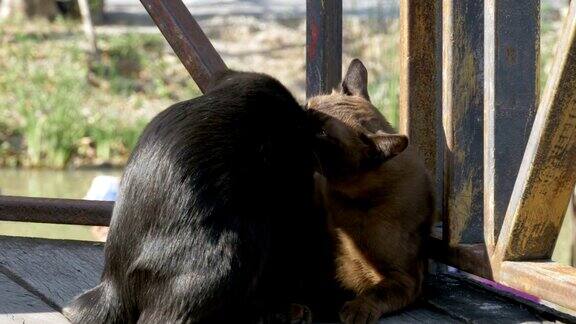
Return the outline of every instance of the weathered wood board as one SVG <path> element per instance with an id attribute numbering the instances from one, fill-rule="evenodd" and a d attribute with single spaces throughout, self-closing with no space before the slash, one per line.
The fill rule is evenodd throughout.
<path id="1" fill-rule="evenodd" d="M 448 276 L 443 276 L 441 280 L 429 279 L 426 285 L 426 302 L 449 314 L 459 322 L 466 323 L 507 323 L 540 322 L 544 319 L 528 308 L 495 295 L 487 294 L 486 290 L 482 289 L 470 284 L 463 280 Z"/>
<path id="2" fill-rule="evenodd" d="M 408 0 L 400 2 L 400 36 L 401 40 L 400 67 L 400 132 L 409 136 L 411 145 L 415 146 L 424 159 L 430 173 L 435 180 L 437 192 L 442 193 L 444 143 L 442 134 L 441 82 L 440 37 L 439 28 L 441 28 L 441 2 L 437 0 L 429 1 Z M 438 193 L 437 198 L 441 203 L 441 197 Z M 442 207 L 439 202 L 438 207 Z"/>
<path id="3" fill-rule="evenodd" d="M 452 246 L 462 243 L 484 243 L 483 234 L 483 96 L 483 27 L 484 23 L 483 2 L 475 0 L 443 0 L 443 95 L 442 99 L 444 108 L 443 117 L 446 145 L 444 188 L 444 239 Z"/>
<path id="4" fill-rule="evenodd" d="M 485 21 L 484 120 L 484 229 L 486 244 L 492 252 L 501 228 L 536 112 L 539 89 L 538 74 L 539 70 L 540 0 L 515 1 L 511 0 L 486 0 L 484 4 L 485 12 Z"/>
<path id="5" fill-rule="evenodd" d="M 449 315 L 439 311 L 429 304 L 423 303 L 419 303 L 400 313 L 382 317 L 378 322 L 380 324 L 412 323 L 444 323 L 446 324 L 461 323 L 454 319 Z"/>
<path id="6" fill-rule="evenodd" d="M 547 300 L 554 303 L 572 310 L 576 310 L 576 268 L 559 264 L 552 262 L 515 262 L 507 261 L 502 263 L 499 276 L 499 280 L 504 284 L 537 296 L 546 296 Z"/>
<path id="7" fill-rule="evenodd" d="M 5 275 L 0 272 L 0 323 L 43 324 L 60 324 L 69 323 L 65 317 L 60 313 L 46 304 L 35 295 L 31 293 L 10 279 Z"/>
<path id="8" fill-rule="evenodd" d="M 27 289 L 39 296 L 50 305 L 56 308 L 62 308 L 75 296 L 84 291 L 95 286 L 99 281 L 103 265 L 102 244 L 76 241 L 63 241 L 39 239 L 32 239 L 5 237 L 0 237 L 0 266 L 13 274 L 12 279 L 16 280 Z"/>
<path id="9" fill-rule="evenodd" d="M 95 285 L 98 281 L 102 267 L 102 245 L 85 242 L 21 238 L 9 237 L 0 237 L 0 268 L 6 276 L 0 274 L 0 323 L 23 323 L 19 320 L 23 318 L 32 322 L 39 319 L 36 323 L 67 323 L 56 311 L 77 294 Z M 511 300 L 497 296 L 451 275 L 431 275 L 425 282 L 424 293 L 419 302 L 402 312 L 391 314 L 381 319 L 379 323 L 457 323 L 465 321 L 472 322 L 491 322 L 500 319 L 538 323 L 544 320 L 555 320 L 554 316 L 540 310 L 535 311 L 530 308 Z"/>
<path id="10" fill-rule="evenodd" d="M 342 0 L 321 1 L 313 0 L 306 0 L 306 95 L 308 98 L 319 94 L 326 94 L 339 85 L 341 79 L 342 69 Z"/>
<path id="11" fill-rule="evenodd" d="M 543 94 L 517 178 L 497 244 L 494 256 L 496 267 L 500 261 L 545 260 L 551 257 L 576 180 L 576 116 L 576 2 L 572 1 L 549 79 Z"/>
<path id="12" fill-rule="evenodd" d="M 573 195 L 572 205 L 570 206 L 572 209 L 572 266 L 576 268 L 576 197 L 574 196 Z"/>
<path id="13" fill-rule="evenodd" d="M 460 244 L 456 246 L 449 246 L 439 239 L 434 238 L 429 241 L 429 255 L 432 259 L 457 268 L 463 271 L 474 274 L 483 278 L 492 279 L 493 275 L 488 252 L 485 244 Z"/>

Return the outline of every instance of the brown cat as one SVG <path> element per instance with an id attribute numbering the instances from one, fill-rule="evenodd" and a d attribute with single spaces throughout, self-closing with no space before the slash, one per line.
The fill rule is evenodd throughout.
<path id="1" fill-rule="evenodd" d="M 424 246 L 429 233 L 433 215 L 433 195 L 431 181 L 423 163 L 413 148 L 409 146 L 407 137 L 398 134 L 370 102 L 367 87 L 367 71 L 361 62 L 356 59 L 351 62 L 340 91 L 334 91 L 329 95 L 318 96 L 310 99 L 307 105 L 310 114 L 322 123 L 323 132 L 317 136 L 316 150 L 321 167 L 316 177 L 317 192 L 327 213 L 329 226 L 335 240 L 335 254 L 336 278 L 343 289 L 354 291 L 356 298 L 345 303 L 340 312 L 340 319 L 346 323 L 372 323 L 377 321 L 382 314 L 398 310 L 413 302 L 420 293 L 425 266 Z"/>

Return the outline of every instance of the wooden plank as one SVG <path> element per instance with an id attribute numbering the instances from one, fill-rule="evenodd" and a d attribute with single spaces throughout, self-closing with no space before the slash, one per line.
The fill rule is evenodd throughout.
<path id="1" fill-rule="evenodd" d="M 0 273 L 0 323 L 8 324 L 12 323 L 41 324 L 58 324 L 69 323 L 67 319 L 60 313 L 43 302 L 38 297 L 26 290 L 10 279 L 5 274 Z"/>
<path id="2" fill-rule="evenodd" d="M 456 275 L 470 284 L 486 291 L 523 305 L 534 313 L 544 317 L 550 321 L 554 319 L 555 322 L 568 323 L 576 323 L 576 313 L 566 308 L 550 302 L 515 288 L 510 287 L 494 281 L 486 279 L 467 273 L 459 273 Z"/>
<path id="3" fill-rule="evenodd" d="M 440 1 L 402 0 L 400 4 L 400 37 L 401 41 L 400 66 L 400 132 L 409 136 L 411 144 L 416 147 L 424 159 L 429 171 L 437 181 L 437 188 L 441 190 L 442 176 L 442 168 L 437 168 L 442 161 L 443 149 L 443 143 L 439 141 L 441 130 L 441 105 L 441 87 L 437 87 L 441 79 L 441 72 L 437 49 L 440 42 L 437 38 L 440 34 L 437 29 L 441 16 Z"/>
<path id="4" fill-rule="evenodd" d="M 497 295 L 471 284 L 464 280 L 456 276 L 446 275 L 430 276 L 427 280 L 424 287 L 424 297 L 427 303 L 444 312 L 454 319 L 461 323 L 500 323 L 543 322 L 544 319 L 535 312 L 512 300 Z"/>
<path id="5" fill-rule="evenodd" d="M 435 121 L 436 128 L 440 128 L 436 132 L 436 157 L 434 174 L 435 178 L 435 208 L 438 215 L 443 215 L 444 211 L 444 181 L 445 162 L 446 152 L 446 140 L 443 129 L 443 83 L 443 71 L 442 67 L 443 59 L 443 45 L 442 40 L 443 36 L 443 6 L 441 0 L 437 0 L 435 10 L 436 19 L 435 26 L 435 34 L 436 44 L 435 48 L 436 58 L 436 88 L 435 92 L 437 93 L 436 102 L 437 111 Z M 436 224 L 443 225 L 441 221 Z"/>
<path id="6" fill-rule="evenodd" d="M 483 2 L 474 0 L 443 0 L 443 103 L 444 107 L 443 120 L 446 142 L 444 194 L 444 239 L 452 246 L 462 243 L 483 243 L 483 162 L 482 153 L 483 129 Z"/>
<path id="7" fill-rule="evenodd" d="M 195 81 L 200 89 L 204 93 L 209 88 L 210 82 L 216 74 L 227 69 L 226 65 L 181 0 L 140 0 L 174 51 Z"/>
<path id="8" fill-rule="evenodd" d="M 576 106 L 576 2 L 572 2 L 551 73 L 538 110 L 514 188 L 497 244 L 494 256 L 495 263 L 506 260 L 511 261 L 549 259 L 552 254 L 556 241 L 576 180 Z"/>
<path id="9" fill-rule="evenodd" d="M 492 251 L 501 228 L 536 112 L 538 96 L 540 0 L 529 0 L 520 2 L 512 0 L 486 0 L 484 4 L 485 12 L 485 20 L 484 117 L 484 226 L 485 240 L 488 247 Z"/>
<path id="10" fill-rule="evenodd" d="M 33 295 L 54 304 L 53 308 L 60 308 L 75 295 L 97 284 L 102 266 L 102 247 L 91 243 L 81 242 L 18 238 L 0 237 L 0 267 L 5 274 L 8 270 L 11 280 L 16 280 L 20 286 L 25 287 L 27 291 L 7 294 L 11 298 L 22 298 L 21 296 Z M 420 302 L 403 312 L 390 315 L 381 319 L 379 323 L 411 323 L 415 322 L 432 323 L 449 323 L 460 322 L 464 320 L 472 322 L 491 322 L 497 316 L 502 319 L 513 318 L 517 320 L 539 322 L 541 310 L 534 312 L 513 301 L 497 297 L 477 287 L 473 287 L 452 276 L 430 276 L 425 282 L 423 298 Z M 7 289 L 0 279 L 0 294 Z"/>
<path id="11" fill-rule="evenodd" d="M 492 267 L 491 269 L 489 254 L 485 245 L 483 244 L 460 244 L 456 246 L 449 246 L 445 242 L 435 238 L 431 238 L 429 246 L 429 256 L 435 260 L 452 266 L 466 272 L 471 273 L 484 278 L 491 279 L 493 278 Z"/>
<path id="12" fill-rule="evenodd" d="M 439 240 L 434 239 L 431 245 L 431 257 L 468 273 L 491 280 L 499 274 L 498 282 L 502 284 L 554 303 L 553 305 L 539 306 L 531 304 L 528 300 L 519 301 L 536 309 L 538 313 L 547 312 L 571 322 L 576 321 L 574 315 L 567 314 L 566 306 L 557 307 L 558 302 L 553 300 L 560 298 L 572 298 L 569 296 L 576 296 L 573 287 L 576 283 L 576 275 L 573 268 L 552 263 L 530 262 L 505 262 L 506 266 L 500 269 L 500 273 L 493 273 L 490 266 L 485 260 L 489 259 L 486 247 L 482 244 L 467 245 L 463 244 L 456 247 L 447 247 Z M 515 270 L 509 270 L 511 264 L 520 264 Z M 531 269 L 530 263 L 541 265 L 535 269 Z M 510 296 L 507 292 L 498 291 L 499 295 Z M 564 297 L 554 296 L 556 294 L 564 294 Z M 494 292 L 496 289 L 484 288 Z M 556 281 L 556 277 L 561 278 Z M 563 313 L 558 315 L 558 311 Z"/>
<path id="13" fill-rule="evenodd" d="M 338 87 L 341 80 L 342 68 L 342 0 L 321 1 L 315 0 L 306 0 L 306 94 L 308 98 L 320 94 L 325 94 L 330 93 L 333 89 Z"/>
<path id="14" fill-rule="evenodd" d="M 572 259 L 572 266 L 576 267 L 576 198 L 573 194 L 571 207 L 572 209 L 572 253 L 571 251 Z"/>
<path id="15" fill-rule="evenodd" d="M 559 264 L 552 262 L 520 262 L 506 261 L 501 264 L 499 275 L 499 282 L 505 285 L 524 291 L 528 293 L 572 310 L 576 312 L 576 268 Z"/>
<path id="16" fill-rule="evenodd" d="M 60 308 L 69 302 L 76 295 L 96 285 L 99 281 L 103 265 L 103 249 L 101 244 L 89 242 L 52 240 L 9 237 L 0 237 L 0 266 L 8 271 L 13 275 L 11 278 L 52 306 Z"/>
<path id="17" fill-rule="evenodd" d="M 433 323 L 444 324 L 460 323 L 444 313 L 424 303 L 419 303 L 397 314 L 383 317 L 377 322 L 380 324 L 388 324 L 421 323 L 426 323 L 428 324 Z"/>
<path id="18" fill-rule="evenodd" d="M 108 201 L 99 201 L 71 199 L 38 198 L 28 197 L 0 196 L 0 220 L 7 221 L 38 222 L 45 223 L 66 224 L 85 225 L 108 226 L 112 213 L 114 202 Z"/>

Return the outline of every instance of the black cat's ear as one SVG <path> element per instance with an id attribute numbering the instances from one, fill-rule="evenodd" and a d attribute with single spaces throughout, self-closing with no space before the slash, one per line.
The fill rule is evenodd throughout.
<path id="1" fill-rule="evenodd" d="M 353 95 L 362 97 L 367 100 L 370 100 L 368 92 L 368 76 L 367 71 L 365 67 L 362 62 L 358 59 L 353 59 L 349 66 L 341 85 L 342 93 L 349 95 Z"/>
<path id="2" fill-rule="evenodd" d="M 408 138 L 404 135 L 396 134 L 389 134 L 379 131 L 377 133 L 367 136 L 372 140 L 376 147 L 380 156 L 384 161 L 390 159 L 404 151 L 407 147 L 409 142 Z"/>

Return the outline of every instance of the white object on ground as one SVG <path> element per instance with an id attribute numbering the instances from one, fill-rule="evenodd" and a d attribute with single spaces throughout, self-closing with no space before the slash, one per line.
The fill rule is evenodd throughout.
<path id="1" fill-rule="evenodd" d="M 118 191 L 120 180 L 118 177 L 110 176 L 96 176 L 92 181 L 91 185 L 87 193 L 83 199 L 94 200 L 115 201 L 118 194 Z"/>

